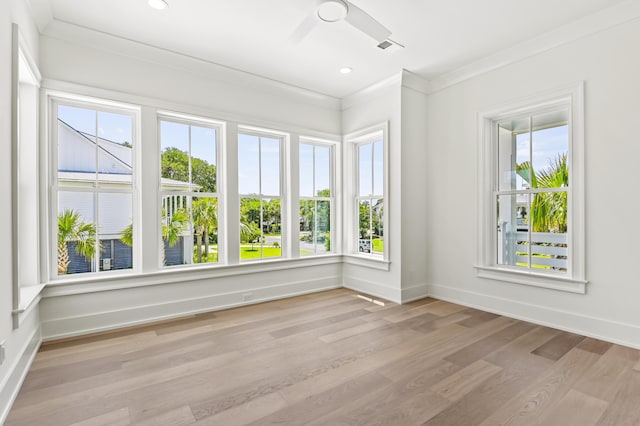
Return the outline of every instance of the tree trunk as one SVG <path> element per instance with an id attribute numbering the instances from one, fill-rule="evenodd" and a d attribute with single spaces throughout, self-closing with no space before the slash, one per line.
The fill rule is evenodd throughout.
<path id="1" fill-rule="evenodd" d="M 58 244 L 57 253 L 58 251 L 58 275 L 63 275 L 67 274 L 68 266 L 70 262 L 67 243 L 63 242 Z"/>
<path id="2" fill-rule="evenodd" d="M 204 233 L 204 254 L 205 262 L 208 262 L 209 258 L 209 236 L 208 229 L 205 228 Z"/>
<path id="3" fill-rule="evenodd" d="M 203 233 L 199 232 L 195 235 L 197 235 L 197 240 L 196 238 L 197 244 L 196 250 L 197 254 L 197 263 L 202 263 L 202 234 Z"/>

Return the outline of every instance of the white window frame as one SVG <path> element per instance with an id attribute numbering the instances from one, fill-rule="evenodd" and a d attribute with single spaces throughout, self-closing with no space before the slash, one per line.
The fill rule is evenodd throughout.
<path id="1" fill-rule="evenodd" d="M 12 22 L 11 79 L 11 213 L 11 234 L 12 264 L 12 299 L 13 329 L 19 328 L 22 318 L 34 307 L 43 287 L 41 283 L 40 250 L 40 161 L 39 129 L 40 109 L 40 83 L 42 78 L 18 25 Z"/>
<path id="2" fill-rule="evenodd" d="M 345 262 L 387 270 L 389 269 L 390 251 L 391 247 L 389 235 L 390 211 L 388 174 L 389 154 L 388 122 L 385 122 L 345 135 L 344 140 L 346 174 L 349 178 L 347 184 L 344 210 L 343 214 L 345 226 Z M 360 197 L 359 192 L 359 178 L 358 147 L 363 144 L 370 143 L 382 140 L 383 146 L 383 194 L 376 194 L 375 198 L 382 198 L 384 202 L 383 226 L 384 232 L 384 250 L 382 254 L 372 253 L 362 253 L 358 252 L 359 243 L 359 199 L 371 199 L 369 195 Z"/>
<path id="3" fill-rule="evenodd" d="M 336 204 L 336 144 L 332 142 L 306 137 L 300 137 L 299 141 L 299 145 L 309 145 L 314 147 L 313 153 L 313 192 L 315 195 L 315 147 L 328 147 L 330 150 L 330 197 L 308 196 L 299 195 L 297 206 L 298 213 L 300 209 L 300 201 L 330 201 L 330 226 L 329 230 L 331 242 L 331 249 L 327 252 L 323 254 L 316 253 L 308 255 L 298 255 L 305 258 L 326 255 L 336 253 L 335 244 L 338 243 L 336 236 L 335 228 L 337 228 L 335 220 Z M 299 155 L 296 164 L 299 171 Z M 300 194 L 299 186 L 297 193 Z M 317 229 L 317 222 L 315 227 Z M 299 226 L 296 228 L 299 230 Z"/>
<path id="4" fill-rule="evenodd" d="M 479 277 L 576 293 L 586 293 L 585 261 L 584 180 L 584 83 L 575 84 L 549 91 L 508 103 L 478 115 L 478 204 L 477 262 L 475 266 Z M 569 140 L 568 165 L 570 172 L 567 194 L 568 202 L 568 265 L 567 272 L 545 271 L 499 265 L 495 255 L 497 247 L 496 231 L 497 217 L 495 198 L 497 191 L 497 145 L 496 124 L 501 120 L 529 115 L 565 106 L 569 111 Z"/>
<path id="5" fill-rule="evenodd" d="M 238 215 L 236 219 L 239 227 L 240 219 L 240 205 L 243 198 L 250 198 L 259 199 L 262 207 L 262 199 L 280 199 L 281 211 L 281 245 L 280 243 L 281 255 L 278 257 L 263 257 L 255 259 L 250 259 L 242 260 L 240 250 L 238 251 L 239 263 L 242 264 L 286 259 L 291 257 L 289 241 L 289 230 L 291 229 L 290 216 L 288 209 L 289 201 L 287 186 L 289 172 L 288 172 L 291 162 L 287 161 L 290 136 L 288 133 L 280 132 L 275 130 L 243 125 L 239 125 L 237 133 L 238 140 L 240 134 L 254 136 L 260 138 L 264 137 L 279 140 L 279 165 L 280 177 L 279 186 L 280 196 L 271 195 L 262 193 L 262 176 L 261 172 L 262 164 L 261 159 L 262 145 L 259 138 L 259 166 L 258 173 L 259 179 L 260 193 L 256 194 L 246 194 L 240 193 L 238 187 Z M 262 224 L 262 208 L 261 206 L 260 231 L 262 240 L 263 233 Z M 237 234 L 239 250 L 241 245 L 240 240 L 240 233 Z M 236 141 L 236 150 L 240 144 Z M 236 172 L 240 172 L 239 163 Z"/>
<path id="6" fill-rule="evenodd" d="M 203 268 L 226 264 L 226 236 L 225 207 L 223 194 L 225 170 L 222 155 L 226 132 L 226 126 L 225 122 L 202 117 L 166 111 L 157 111 L 158 158 L 160 162 L 158 172 L 158 207 L 162 208 L 164 196 L 179 196 L 205 198 L 216 198 L 218 207 L 218 262 L 202 263 L 189 263 L 167 266 L 162 264 L 161 252 L 159 252 L 158 269 L 191 268 Z M 162 157 L 161 126 L 162 121 L 170 122 L 189 126 L 204 127 L 216 130 L 216 192 L 178 191 L 172 191 L 162 190 L 161 181 L 162 177 L 161 162 Z M 158 237 L 158 243 L 161 248 L 164 243 L 162 236 L 162 220 L 157 231 Z M 191 173 L 191 133 L 189 129 L 189 173 Z M 193 235 L 193 220 L 191 210 L 189 227 L 190 235 Z"/>
<path id="7" fill-rule="evenodd" d="M 49 168 L 49 191 L 47 203 L 49 207 L 48 231 L 49 239 L 49 252 L 46 260 L 48 264 L 49 278 L 51 282 L 83 281 L 90 277 L 96 277 L 105 278 L 138 274 L 142 269 L 140 215 L 139 187 L 140 175 L 139 153 L 141 141 L 141 110 L 139 106 L 62 92 L 49 91 L 47 95 L 48 144 L 47 149 Z M 59 191 L 84 192 L 96 194 L 107 193 L 121 193 L 132 194 L 132 210 L 133 238 L 135 242 L 132 248 L 132 268 L 128 269 L 104 271 L 99 271 L 99 263 L 100 253 L 98 252 L 94 261 L 97 267 L 95 271 L 85 273 L 60 276 L 57 273 L 57 232 L 58 200 L 57 196 Z M 132 176 L 131 189 L 107 189 L 95 188 L 91 190 L 84 190 L 58 186 L 58 130 L 57 105 L 63 105 L 94 110 L 98 112 L 105 112 L 129 115 L 132 119 Z M 94 222 L 98 225 L 99 218 L 94 218 Z"/>

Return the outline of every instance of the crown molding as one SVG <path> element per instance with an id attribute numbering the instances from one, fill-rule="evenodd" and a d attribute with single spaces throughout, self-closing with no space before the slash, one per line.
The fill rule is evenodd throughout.
<path id="1" fill-rule="evenodd" d="M 384 90 L 394 87 L 401 87 L 403 73 L 401 71 L 362 89 L 356 92 L 342 98 L 342 111 L 346 110 L 358 104 L 372 100 L 379 96 Z"/>
<path id="2" fill-rule="evenodd" d="M 402 86 L 408 88 L 409 88 L 427 95 L 433 92 L 432 85 L 430 81 L 425 79 L 417 74 L 411 72 L 403 69 L 402 72 Z"/>
<path id="3" fill-rule="evenodd" d="M 468 64 L 430 80 L 430 93 L 436 92 L 461 82 L 520 61 L 560 46 L 589 36 L 636 19 L 640 18 L 640 0 L 629 0 L 587 16 L 539 36 L 493 54 L 472 63 Z"/>
<path id="4" fill-rule="evenodd" d="M 45 29 L 42 35 L 49 38 L 107 52 L 160 66 L 171 68 L 228 84 L 250 88 L 257 91 L 285 97 L 301 102 L 333 110 L 339 110 L 341 106 L 340 99 L 258 75 L 239 70 L 202 59 L 102 32 L 54 19 Z"/>
<path id="5" fill-rule="evenodd" d="M 52 22 L 54 18 L 50 0 L 25 0 L 25 2 L 32 15 L 32 17 L 40 33 L 43 33 L 47 26 Z"/>

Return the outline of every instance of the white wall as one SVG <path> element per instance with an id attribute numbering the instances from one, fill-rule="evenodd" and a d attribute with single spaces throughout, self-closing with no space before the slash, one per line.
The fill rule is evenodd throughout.
<path id="1" fill-rule="evenodd" d="M 640 290 L 637 275 L 640 198 L 635 176 L 640 156 L 637 125 L 640 112 L 640 55 L 640 21 L 635 20 L 567 44 L 447 88 L 428 97 L 427 127 L 426 183 L 428 238 L 427 262 L 430 293 L 435 296 L 497 312 L 640 347 Z M 476 234 L 476 156 L 479 142 L 477 138 L 477 113 L 495 105 L 585 80 L 586 138 L 586 203 L 587 295 L 579 295 L 477 278 L 473 267 L 476 257 L 473 238 Z"/>
<path id="2" fill-rule="evenodd" d="M 0 246 L 0 268 L 4 277 L 0 282 L 0 342 L 5 341 L 6 358 L 0 367 L 0 424 L 2 423 L 9 407 L 18 390 L 24 375 L 39 344 L 40 332 L 37 308 L 24 315 L 19 328 L 14 330 L 12 314 L 12 254 L 11 245 L 6 238 L 5 243 Z M 38 50 L 38 38 L 35 26 L 30 17 L 25 2 L 20 0 L 0 1 L 0 140 L 5 153 L 9 152 L 11 140 L 11 112 L 12 22 L 17 22 L 32 57 L 37 58 Z M 11 156 L 3 154 L 0 158 L 0 181 L 4 182 L 0 189 L 0 199 L 11 200 Z M 0 233 L 9 238 L 12 228 L 10 208 L 2 208 L 0 212 Z"/>
<path id="3" fill-rule="evenodd" d="M 403 78 L 401 106 L 401 130 L 402 144 L 401 163 L 402 195 L 401 218 L 402 228 L 401 233 L 402 255 L 402 302 L 424 297 L 427 293 L 427 285 L 428 263 L 424 261 L 425 257 L 432 256 L 428 249 L 430 236 L 427 231 L 427 225 L 430 219 L 426 214 L 428 204 L 435 201 L 430 199 L 424 193 L 428 170 L 425 160 L 429 154 L 427 134 L 428 126 L 427 114 L 428 96 L 422 92 L 406 86 Z"/>

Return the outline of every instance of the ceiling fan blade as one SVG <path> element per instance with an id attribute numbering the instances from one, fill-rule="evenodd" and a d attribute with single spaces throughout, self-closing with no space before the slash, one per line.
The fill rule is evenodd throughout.
<path id="1" fill-rule="evenodd" d="M 348 13 L 345 19 L 348 22 L 356 28 L 380 43 L 384 41 L 391 35 L 391 31 L 390 31 L 367 13 L 350 2 L 348 4 Z"/>
<path id="2" fill-rule="evenodd" d="M 318 21 L 313 15 L 309 15 L 295 28 L 289 39 L 292 43 L 297 44 L 306 38 L 316 26 Z"/>

